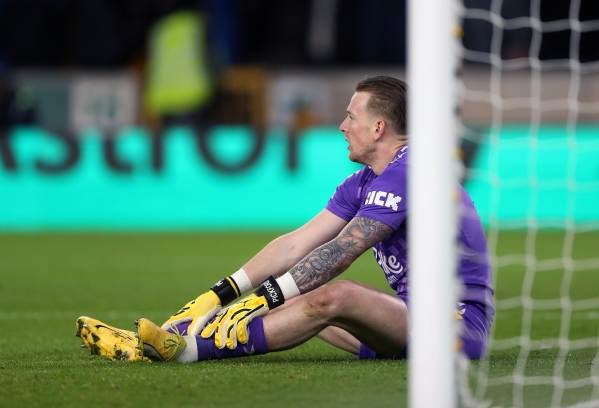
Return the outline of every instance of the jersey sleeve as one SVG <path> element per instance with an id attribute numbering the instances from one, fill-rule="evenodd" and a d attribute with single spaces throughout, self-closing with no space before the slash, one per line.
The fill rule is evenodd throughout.
<path id="1" fill-rule="evenodd" d="M 394 229 L 398 228 L 406 218 L 406 195 L 407 189 L 406 164 L 402 163 L 392 163 L 383 173 L 376 178 L 370 186 L 365 199 L 356 215 L 357 216 L 369 218 L 383 223 Z"/>
<path id="2" fill-rule="evenodd" d="M 348 177 L 337 187 L 335 192 L 327 204 L 326 209 L 341 218 L 347 221 L 353 219 L 360 207 L 360 200 L 359 195 L 360 191 L 360 180 L 364 170 L 361 170 L 354 173 Z"/>

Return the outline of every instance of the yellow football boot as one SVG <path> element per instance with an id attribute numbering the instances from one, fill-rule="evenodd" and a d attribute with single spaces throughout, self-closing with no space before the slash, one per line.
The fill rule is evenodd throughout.
<path id="1" fill-rule="evenodd" d="M 178 333 L 174 334 L 167 332 L 147 319 L 143 318 L 135 321 L 135 326 L 138 331 L 136 335 L 138 338 L 138 350 L 141 351 L 141 355 L 155 361 L 174 361 L 185 349 L 187 344 L 184 338 Z"/>
<path id="2" fill-rule="evenodd" d="M 109 326 L 98 320 L 86 316 L 82 316 L 76 320 L 77 331 L 75 335 L 83 341 L 82 347 L 87 348 L 94 355 L 99 355 L 113 360 L 134 361 L 148 361 L 136 347 L 137 341 L 133 332 L 124 330 Z"/>

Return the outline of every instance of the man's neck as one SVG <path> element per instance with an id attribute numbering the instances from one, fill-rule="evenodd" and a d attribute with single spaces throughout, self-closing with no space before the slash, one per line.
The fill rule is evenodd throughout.
<path id="1" fill-rule="evenodd" d="M 398 150 L 407 144 L 407 141 L 396 141 L 391 147 L 387 147 L 381 150 L 374 161 L 370 166 L 373 171 L 377 176 L 381 174 L 397 154 Z"/>

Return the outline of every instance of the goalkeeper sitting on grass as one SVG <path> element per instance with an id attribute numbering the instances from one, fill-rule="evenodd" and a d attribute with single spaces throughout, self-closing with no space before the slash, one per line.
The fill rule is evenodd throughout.
<path id="1" fill-rule="evenodd" d="M 92 353 L 115 359 L 189 362 L 256 355 L 293 348 L 315 336 L 360 358 L 405 358 L 409 337 L 409 299 L 406 224 L 406 174 L 409 155 L 406 132 L 406 83 L 388 76 L 364 79 L 356 87 L 340 129 L 349 145 L 349 160 L 366 165 L 340 184 L 324 210 L 302 227 L 271 242 L 238 271 L 216 283 L 212 288 L 185 306 L 160 327 L 145 318 L 136 321 L 137 333 L 113 328 L 87 316 L 77 319 L 77 334 Z M 476 211 L 467 193 L 460 186 L 462 214 L 459 236 L 461 253 L 459 270 L 464 290 L 457 306 L 462 349 L 469 358 L 477 359 L 484 355 L 494 314 L 490 264 L 485 235 Z M 368 248 L 374 249 L 374 255 L 396 296 L 352 281 L 342 280 L 325 284 L 342 273 Z M 255 292 L 226 308 L 221 308 L 255 288 Z"/>

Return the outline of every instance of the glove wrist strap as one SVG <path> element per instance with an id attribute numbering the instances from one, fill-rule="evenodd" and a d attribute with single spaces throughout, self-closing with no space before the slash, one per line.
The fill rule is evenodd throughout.
<path id="1" fill-rule="evenodd" d="M 274 277 L 270 276 L 269 278 L 260 284 L 254 294 L 258 296 L 264 296 L 268 304 L 269 309 L 273 309 L 284 304 L 285 300 L 282 290 L 277 282 Z"/>
<path id="2" fill-rule="evenodd" d="M 221 305 L 224 306 L 238 298 L 240 296 L 240 292 L 235 280 L 230 277 L 228 277 L 219 281 L 210 288 L 213 292 L 214 291 L 221 301 Z"/>

